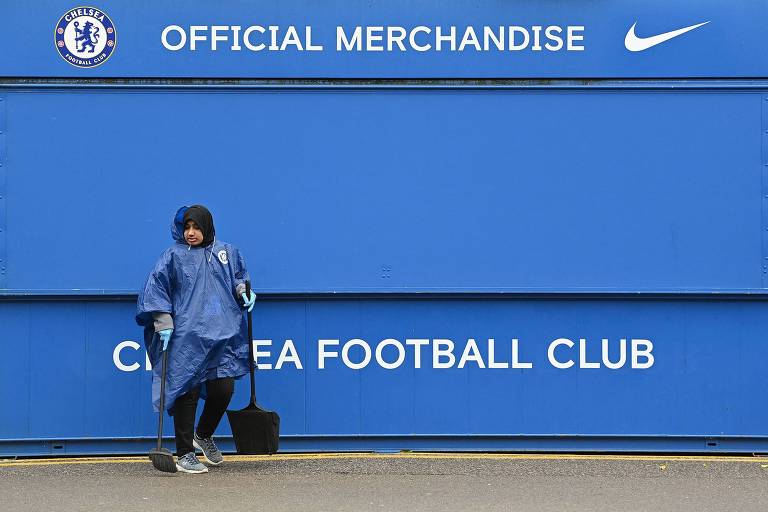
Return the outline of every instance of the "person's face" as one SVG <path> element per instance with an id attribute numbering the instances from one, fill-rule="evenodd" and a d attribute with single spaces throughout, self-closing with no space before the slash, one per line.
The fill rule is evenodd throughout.
<path id="1" fill-rule="evenodd" d="M 203 242 L 203 234 L 201 230 L 197 224 L 194 221 L 190 220 L 186 222 L 184 229 L 184 237 L 187 243 L 192 246 L 200 246 Z"/>

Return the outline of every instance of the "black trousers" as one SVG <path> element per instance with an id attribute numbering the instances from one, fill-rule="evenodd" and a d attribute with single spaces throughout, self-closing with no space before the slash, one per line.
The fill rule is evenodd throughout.
<path id="1" fill-rule="evenodd" d="M 230 402 L 234 389 L 234 378 L 229 377 L 206 381 L 207 396 L 202 414 L 197 427 L 197 435 L 201 438 L 211 437 L 223 416 Z M 197 405 L 200 395 L 200 385 L 177 399 L 173 407 L 176 449 L 178 457 L 194 451 L 193 442 L 194 427 Z"/>

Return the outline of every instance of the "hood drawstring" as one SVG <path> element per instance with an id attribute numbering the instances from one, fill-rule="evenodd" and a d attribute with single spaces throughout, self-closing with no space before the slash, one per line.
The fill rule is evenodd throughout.
<path id="1" fill-rule="evenodd" d="M 214 239 L 210 246 L 211 251 L 208 259 L 208 263 L 210 263 L 212 258 L 213 253 L 215 244 L 216 242 L 215 236 L 214 235 Z"/>
<path id="2" fill-rule="evenodd" d="M 215 236 L 214 239 L 212 243 L 207 248 L 203 248 L 205 249 L 210 248 L 210 253 L 207 261 L 208 261 L 209 264 L 211 261 L 216 241 Z M 191 250 L 191 244 L 188 244 L 188 251 Z"/>

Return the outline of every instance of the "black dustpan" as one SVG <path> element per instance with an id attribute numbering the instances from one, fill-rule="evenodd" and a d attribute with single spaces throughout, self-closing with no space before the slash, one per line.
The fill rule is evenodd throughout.
<path id="1" fill-rule="evenodd" d="M 272 454 L 278 452 L 280 418 L 276 412 L 264 410 L 257 405 L 255 395 L 254 359 L 252 335 L 252 313 L 248 311 L 248 333 L 251 393 L 249 405 L 242 410 L 226 410 L 238 454 Z M 246 280 L 246 296 L 250 297 L 250 282 Z"/>
<path id="2" fill-rule="evenodd" d="M 277 452 L 279 447 L 279 430 L 280 418 L 276 412 L 261 409 L 253 400 L 246 408 L 239 410 L 228 410 L 227 415 L 231 426 L 237 453 L 242 454 L 272 454 Z"/>

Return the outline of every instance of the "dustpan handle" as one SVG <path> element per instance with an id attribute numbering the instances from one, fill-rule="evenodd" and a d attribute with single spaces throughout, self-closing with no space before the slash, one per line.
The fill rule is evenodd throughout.
<path id="1" fill-rule="evenodd" d="M 251 404 L 256 404 L 255 387 L 255 378 L 254 373 L 255 369 L 252 330 L 252 311 L 247 311 L 247 323 L 249 354 L 250 378 L 250 387 L 251 393 L 250 398 Z M 246 280 L 246 295 L 250 300 L 251 292 L 251 285 L 250 280 Z"/>

